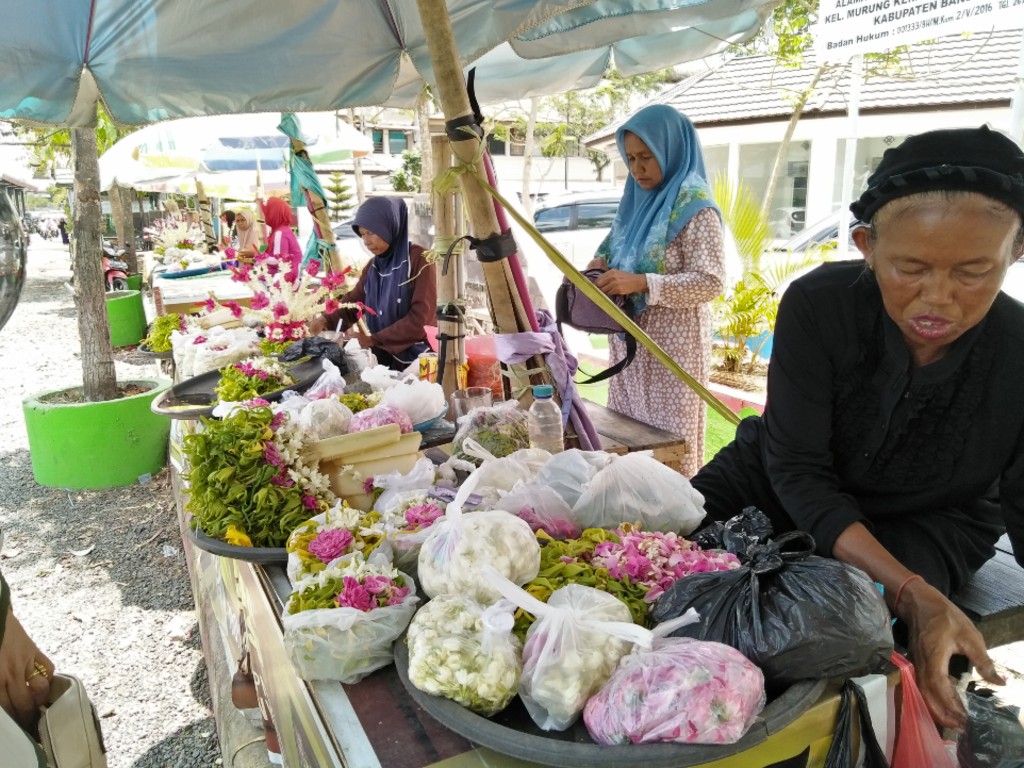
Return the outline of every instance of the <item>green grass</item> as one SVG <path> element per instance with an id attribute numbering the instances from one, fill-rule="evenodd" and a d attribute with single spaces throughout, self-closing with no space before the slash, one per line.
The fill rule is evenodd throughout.
<path id="1" fill-rule="evenodd" d="M 732 441 L 735 433 L 735 426 L 709 407 L 707 411 L 705 438 L 704 464 L 717 454 L 720 449 Z M 608 382 L 604 381 L 596 384 L 586 385 L 576 385 L 582 398 L 607 406 Z M 744 408 L 739 414 L 740 418 L 758 414 L 753 408 Z M 583 367 L 591 374 L 598 372 L 585 365 Z"/>

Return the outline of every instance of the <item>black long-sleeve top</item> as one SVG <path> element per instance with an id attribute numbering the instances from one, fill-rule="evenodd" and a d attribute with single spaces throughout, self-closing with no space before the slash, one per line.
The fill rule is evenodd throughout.
<path id="1" fill-rule="evenodd" d="M 954 342 L 943 359 L 916 368 L 900 331 L 884 310 L 876 281 L 859 261 L 825 264 L 790 285 L 778 310 L 764 418 L 741 426 L 748 435 L 737 443 L 761 452 L 759 462 L 776 497 L 797 526 L 812 533 L 823 555 L 831 555 L 835 539 L 853 522 L 868 525 L 896 517 L 956 509 L 984 525 L 1005 523 L 1018 561 L 1024 566 L 1024 305 L 1000 292 L 985 319 Z"/>

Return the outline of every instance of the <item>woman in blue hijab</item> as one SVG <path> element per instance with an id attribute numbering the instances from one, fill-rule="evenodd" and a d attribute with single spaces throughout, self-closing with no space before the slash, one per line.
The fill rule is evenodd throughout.
<path id="1" fill-rule="evenodd" d="M 436 280 L 434 267 L 425 260 L 423 248 L 408 241 L 408 210 L 403 199 L 396 197 L 374 197 L 366 200 L 357 211 L 352 227 L 373 257 L 364 268 L 356 286 L 339 299 L 341 303 L 361 302 L 374 311 L 363 315 L 369 334 L 364 333 L 355 322 L 357 318 L 354 310 L 340 309 L 310 321 L 309 328 L 312 334 L 341 325 L 349 337 L 357 339 L 361 347 L 371 349 L 380 364 L 399 371 L 404 370 L 428 349 L 425 326 L 434 324 L 436 309 Z"/>
<path id="2" fill-rule="evenodd" d="M 722 293 L 725 279 L 722 219 L 709 190 L 701 147 L 692 123 L 675 109 L 665 105 L 652 105 L 637 112 L 616 133 L 617 146 L 630 173 L 613 226 L 588 268 L 607 268 L 595 284 L 608 295 L 627 295 L 637 324 L 689 373 L 706 386 L 709 377 L 712 334 L 709 302 Z M 631 365 L 610 379 L 609 407 L 640 421 L 685 437 L 689 449 L 681 471 L 692 477 L 703 463 L 705 408 L 702 400 L 642 346 Z M 612 336 L 610 344 L 610 364 L 626 355 L 624 339 Z"/>

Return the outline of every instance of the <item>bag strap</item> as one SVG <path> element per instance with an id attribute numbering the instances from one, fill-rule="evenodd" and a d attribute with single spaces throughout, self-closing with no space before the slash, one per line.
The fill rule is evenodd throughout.
<path id="1" fill-rule="evenodd" d="M 575 382 L 578 385 L 594 384 L 605 380 L 619 373 L 632 363 L 635 357 L 637 349 L 637 340 L 630 334 L 625 332 L 625 340 L 626 352 L 624 357 L 608 368 L 590 377 L 587 380 Z"/>

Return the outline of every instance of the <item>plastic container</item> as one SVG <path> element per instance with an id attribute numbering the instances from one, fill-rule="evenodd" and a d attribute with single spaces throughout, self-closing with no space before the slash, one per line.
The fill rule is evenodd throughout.
<path id="1" fill-rule="evenodd" d="M 534 401 L 527 412 L 530 447 L 543 449 L 553 454 L 564 451 L 564 433 L 561 410 L 558 405 L 553 399 L 553 389 L 551 385 L 534 385 L 533 390 Z"/>

